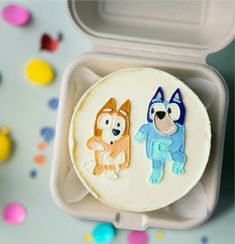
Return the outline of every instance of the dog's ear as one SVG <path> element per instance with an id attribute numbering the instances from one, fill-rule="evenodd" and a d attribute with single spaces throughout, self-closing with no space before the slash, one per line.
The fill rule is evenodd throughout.
<path id="1" fill-rule="evenodd" d="M 151 101 L 152 103 L 157 102 L 163 102 L 164 100 L 164 96 L 163 91 L 161 87 L 159 87 L 153 97 Z"/>
<path id="2" fill-rule="evenodd" d="M 130 100 L 129 99 L 125 101 L 121 106 L 118 111 L 120 113 L 126 116 L 129 116 L 130 112 Z"/>
<path id="3" fill-rule="evenodd" d="M 107 112 L 111 112 L 111 113 L 116 111 L 116 103 L 114 98 L 110 98 L 106 104 L 101 108 L 100 113 Z"/>
<path id="4" fill-rule="evenodd" d="M 169 102 L 171 103 L 172 102 L 176 102 L 181 103 L 181 102 L 183 99 L 179 88 L 178 87 L 172 95 Z"/>

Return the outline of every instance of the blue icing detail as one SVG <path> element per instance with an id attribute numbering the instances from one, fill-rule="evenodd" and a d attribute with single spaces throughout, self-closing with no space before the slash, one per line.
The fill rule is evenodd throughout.
<path id="1" fill-rule="evenodd" d="M 150 183 L 156 183 L 160 181 L 163 175 L 163 167 L 165 161 L 172 161 L 172 172 L 176 174 L 184 174 L 184 164 L 186 160 L 186 157 L 184 153 L 184 146 L 185 130 L 183 125 L 185 116 L 185 108 L 183 103 L 182 96 L 179 89 L 174 92 L 169 102 L 164 100 L 164 96 L 161 87 L 159 87 L 150 102 L 148 107 L 147 118 L 148 123 L 142 125 L 139 130 L 134 137 L 134 140 L 139 143 L 146 141 L 146 154 L 148 158 L 152 160 L 152 166 L 153 170 L 149 180 Z M 170 103 L 175 103 L 179 106 L 180 112 L 179 118 L 175 121 L 173 121 L 176 127 L 176 131 L 172 134 L 168 135 L 160 133 L 157 129 L 151 116 L 151 108 L 153 104 L 158 102 L 162 103 L 165 107 L 165 111 L 160 110 L 162 114 L 162 111 L 170 120 L 170 115 L 168 114 L 167 107 Z"/>
<path id="2" fill-rule="evenodd" d="M 114 226 L 110 223 L 98 223 L 95 227 L 92 232 L 92 236 L 95 241 L 99 243 L 104 243 L 109 242 L 113 240 L 115 236 L 115 230 Z"/>

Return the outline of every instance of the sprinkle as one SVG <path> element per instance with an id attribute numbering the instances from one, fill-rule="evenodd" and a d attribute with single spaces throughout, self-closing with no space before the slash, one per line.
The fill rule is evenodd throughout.
<path id="1" fill-rule="evenodd" d="M 207 236 L 203 236 L 201 239 L 201 243 L 204 244 L 208 243 L 208 237 Z"/>
<path id="2" fill-rule="evenodd" d="M 32 82 L 39 85 L 43 85 L 51 83 L 53 79 L 54 75 L 54 73 L 52 67 L 45 61 L 41 59 L 33 59 L 29 61 L 28 62 L 25 67 L 25 74 L 27 79 Z"/>
<path id="3" fill-rule="evenodd" d="M 159 231 L 158 230 L 155 234 L 156 238 L 160 240 L 163 239 L 164 235 L 163 232 Z"/>
<path id="4" fill-rule="evenodd" d="M 40 165 L 45 163 L 46 161 L 46 159 L 44 155 L 37 155 L 34 157 L 34 161 L 35 163 Z"/>
<path id="5" fill-rule="evenodd" d="M 37 171 L 35 170 L 31 170 L 30 173 L 30 177 L 32 178 L 36 178 L 37 176 Z"/>
<path id="6" fill-rule="evenodd" d="M 41 142 L 38 144 L 38 148 L 41 150 L 44 150 L 46 148 L 47 144 L 45 142 Z"/>
<path id="7" fill-rule="evenodd" d="M 148 242 L 148 236 L 147 232 L 141 231 L 131 231 L 128 233 L 127 240 L 128 244 L 147 244 Z"/>
<path id="8" fill-rule="evenodd" d="M 48 106 L 50 109 L 55 110 L 58 108 L 58 104 L 59 102 L 58 98 L 51 98 L 48 102 Z"/>
<path id="9" fill-rule="evenodd" d="M 55 52 L 57 49 L 59 45 L 59 44 L 62 40 L 62 35 L 63 34 L 59 33 L 57 38 L 53 38 L 48 34 L 46 33 L 41 36 L 41 44 L 40 48 L 41 50 L 45 50 L 49 52 Z"/>
<path id="10" fill-rule="evenodd" d="M 2 11 L 2 16 L 5 21 L 9 24 L 15 26 L 20 26 L 24 25 L 28 23 L 30 19 L 30 15 L 29 11 L 25 8 L 17 4 L 10 4 L 6 6 L 5 6 Z"/>
<path id="11" fill-rule="evenodd" d="M 4 127 L 0 128 L 0 164 L 3 164 L 10 156 L 12 149 L 12 143 L 9 135 L 10 129 L 7 127 Z"/>
<path id="12" fill-rule="evenodd" d="M 115 236 L 115 230 L 114 226 L 110 223 L 98 223 L 95 227 L 92 232 L 92 236 L 95 241 L 99 243 L 102 242 L 109 242 L 113 240 Z"/>
<path id="13" fill-rule="evenodd" d="M 85 233 L 83 237 L 83 239 L 85 242 L 89 242 L 93 239 L 92 238 L 90 233 Z"/>
<path id="14" fill-rule="evenodd" d="M 40 133 L 44 140 L 48 143 L 53 139 L 55 133 L 53 128 L 51 127 L 43 127 L 42 129 L 41 127 Z"/>
<path id="15" fill-rule="evenodd" d="M 12 224 L 18 224 L 22 223 L 25 219 L 26 217 L 26 213 L 25 209 L 22 204 L 13 202 L 15 203 L 9 203 L 4 207 L 2 212 L 3 218 L 7 223 Z"/>

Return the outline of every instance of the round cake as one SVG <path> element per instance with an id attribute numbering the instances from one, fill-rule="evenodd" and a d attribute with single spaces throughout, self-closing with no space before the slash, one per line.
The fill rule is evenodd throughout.
<path id="1" fill-rule="evenodd" d="M 141 212 L 155 210 L 166 206 L 181 198 L 194 187 L 203 174 L 209 158 L 211 142 L 211 131 L 209 118 L 206 109 L 196 94 L 186 85 L 175 77 L 163 71 L 150 68 L 129 68 L 112 73 L 96 82 L 82 97 L 77 104 L 71 121 L 69 137 L 69 145 L 72 162 L 76 173 L 90 193 L 105 204 L 118 209 Z"/>

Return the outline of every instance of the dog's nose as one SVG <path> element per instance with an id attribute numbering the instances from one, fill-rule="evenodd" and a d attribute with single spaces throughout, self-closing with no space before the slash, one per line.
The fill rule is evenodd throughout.
<path id="1" fill-rule="evenodd" d="M 166 113 L 163 111 L 160 111 L 156 112 L 157 117 L 161 120 L 162 119 L 164 118 Z"/>
<path id="2" fill-rule="evenodd" d="M 114 136 L 116 136 L 120 134 L 120 130 L 114 129 L 112 129 L 112 132 Z"/>

